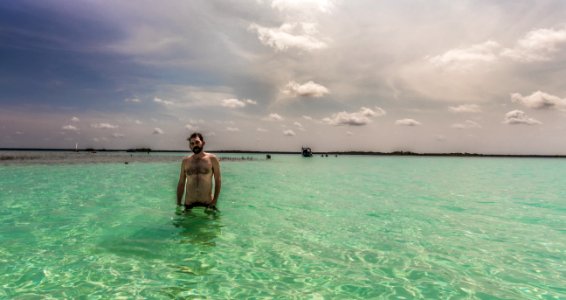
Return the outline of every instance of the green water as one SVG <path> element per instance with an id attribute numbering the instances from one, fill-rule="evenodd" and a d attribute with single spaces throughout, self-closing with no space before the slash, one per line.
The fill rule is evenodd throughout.
<path id="1" fill-rule="evenodd" d="M 290 299 L 566 299 L 566 159 L 380 157 L 314 157 L 307 160 L 297 156 L 274 155 L 272 161 L 226 161 L 222 163 L 223 189 L 219 202 L 220 214 L 208 214 L 199 208 L 187 215 L 175 210 L 175 190 L 179 169 L 178 163 L 86 164 L 58 165 L 20 165 L 0 166 L 0 298 L 12 299 L 75 298 L 228 299 L 267 298 Z"/>

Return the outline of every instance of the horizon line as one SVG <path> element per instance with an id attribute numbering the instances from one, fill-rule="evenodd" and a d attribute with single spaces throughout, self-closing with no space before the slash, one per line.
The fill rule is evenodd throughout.
<path id="1" fill-rule="evenodd" d="M 480 153 L 458 152 L 423 152 L 401 151 L 393 151 L 389 152 L 375 151 L 350 150 L 348 151 L 313 151 L 313 154 L 320 155 L 356 155 L 411 156 L 449 156 L 472 157 L 519 157 L 566 158 L 566 154 L 498 154 Z M 185 153 L 191 152 L 187 150 L 167 150 L 163 149 L 155 150 L 155 149 L 140 147 L 142 148 L 112 149 L 99 148 L 101 149 L 89 148 L 78 149 L 70 148 L 0 148 L 0 151 L 50 151 L 73 152 L 146 152 L 162 152 Z M 301 151 L 278 151 L 256 150 L 210 150 L 206 152 L 217 153 L 242 153 L 265 154 L 301 154 Z"/>

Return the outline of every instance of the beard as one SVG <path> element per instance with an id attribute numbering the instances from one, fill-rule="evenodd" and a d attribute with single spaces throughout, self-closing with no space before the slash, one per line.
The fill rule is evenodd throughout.
<path id="1" fill-rule="evenodd" d="M 193 146 L 192 152 L 195 154 L 199 154 L 202 150 L 202 148 L 197 146 L 195 146 L 194 148 Z"/>

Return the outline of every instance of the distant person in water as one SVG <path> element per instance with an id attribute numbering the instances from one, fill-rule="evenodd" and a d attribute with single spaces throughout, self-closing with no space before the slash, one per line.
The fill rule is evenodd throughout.
<path id="1" fill-rule="evenodd" d="M 187 211 L 194 207 L 200 206 L 217 211 L 216 207 L 221 188 L 221 177 L 220 166 L 218 158 L 214 155 L 203 151 L 205 143 L 202 134 L 195 132 L 189 136 L 188 140 L 190 149 L 194 154 L 184 158 L 182 162 L 180 176 L 177 188 L 177 205 L 184 205 Z M 184 201 L 183 198 L 186 190 Z"/>

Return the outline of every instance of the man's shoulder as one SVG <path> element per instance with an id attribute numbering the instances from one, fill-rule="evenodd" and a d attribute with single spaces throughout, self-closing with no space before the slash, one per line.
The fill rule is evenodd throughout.
<path id="1" fill-rule="evenodd" d="M 208 153 L 207 151 L 206 155 L 209 159 L 216 160 L 218 160 L 217 156 L 211 153 Z"/>

